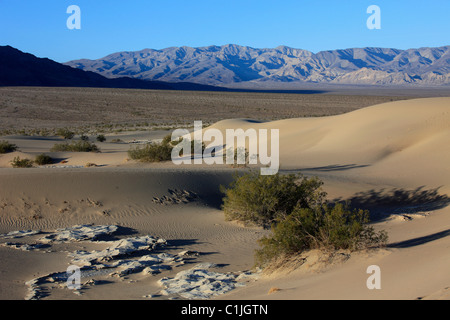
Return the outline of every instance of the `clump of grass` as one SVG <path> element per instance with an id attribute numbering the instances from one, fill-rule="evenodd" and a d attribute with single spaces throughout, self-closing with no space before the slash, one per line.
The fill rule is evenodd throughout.
<path id="1" fill-rule="evenodd" d="M 138 160 L 144 162 L 158 162 L 167 161 L 171 160 L 172 150 L 175 144 L 171 140 L 171 135 L 166 135 L 160 143 L 152 142 L 145 145 L 141 146 L 132 147 L 128 152 L 129 157 L 134 160 Z"/>
<path id="2" fill-rule="evenodd" d="M 17 145 L 9 143 L 9 142 L 5 140 L 1 140 L 3 141 L 0 141 L 0 154 L 2 154 L 16 151 L 17 149 Z"/>
<path id="3" fill-rule="evenodd" d="M 94 163 L 89 162 L 85 164 L 86 169 L 87 168 L 90 167 L 97 167 L 98 165 Z"/>
<path id="4" fill-rule="evenodd" d="M 172 159 L 172 151 L 174 147 L 183 141 L 182 137 L 176 140 L 172 141 L 171 135 L 166 135 L 160 143 L 153 142 L 149 143 L 142 147 L 138 146 L 131 148 L 128 152 L 129 157 L 134 160 L 139 160 L 145 162 L 155 162 L 168 161 Z M 201 147 L 202 155 L 206 147 L 204 143 L 196 140 L 190 140 L 190 151 L 191 157 L 194 157 L 195 149 Z M 185 150 L 183 147 L 180 151 L 180 156 L 183 156 Z"/>
<path id="5" fill-rule="evenodd" d="M 142 147 L 137 146 L 130 149 L 128 152 L 129 157 L 134 160 L 138 160 L 144 162 L 158 162 L 167 161 L 171 159 L 171 153 L 173 148 L 170 144 L 158 143 L 149 143 Z"/>
<path id="6" fill-rule="evenodd" d="M 12 167 L 15 168 L 29 168 L 33 167 L 33 161 L 29 159 L 25 158 L 26 159 L 22 159 L 19 157 L 15 157 L 11 162 Z"/>
<path id="7" fill-rule="evenodd" d="M 72 131 L 66 128 L 60 128 L 55 131 L 56 135 L 63 137 L 65 139 L 72 139 L 74 137 L 75 133 Z"/>
<path id="8" fill-rule="evenodd" d="M 349 204 L 336 203 L 332 206 L 325 201 L 326 194 L 321 187 L 323 183 L 317 178 L 306 178 L 298 174 L 293 174 L 264 176 L 254 172 L 250 172 L 236 177 L 229 189 L 221 188 L 225 195 L 224 202 L 222 206 L 226 219 L 253 223 L 264 226 L 271 224 L 271 235 L 264 237 L 258 241 L 261 246 L 255 253 L 256 265 L 263 267 L 282 256 L 291 256 L 312 249 L 337 250 L 343 249 L 352 251 L 384 245 L 387 241 L 387 233 L 383 231 L 375 232 L 370 223 L 368 210 L 352 209 Z"/>
<path id="9" fill-rule="evenodd" d="M 100 152 L 99 148 L 93 143 L 92 143 L 88 141 L 81 140 L 79 141 L 74 141 L 70 143 L 66 142 L 58 144 L 55 144 L 51 149 L 52 152 Z"/>
<path id="10" fill-rule="evenodd" d="M 106 137 L 102 134 L 99 134 L 96 138 L 96 139 L 98 142 L 102 142 L 106 141 Z"/>
<path id="11" fill-rule="evenodd" d="M 36 157 L 34 161 L 37 165 L 44 165 L 53 163 L 53 159 L 49 156 L 45 154 L 41 154 L 37 156 Z"/>
<path id="12" fill-rule="evenodd" d="M 205 142 L 201 142 L 197 140 L 189 140 L 190 142 L 190 155 L 192 159 L 196 153 L 196 149 L 200 149 L 202 154 L 203 154 L 206 148 Z M 171 135 L 168 135 L 164 138 L 162 143 L 167 143 L 174 147 L 175 146 L 183 142 L 184 138 L 182 137 L 178 138 L 178 140 L 171 141 Z M 180 156 L 184 156 L 184 148 L 180 151 Z"/>

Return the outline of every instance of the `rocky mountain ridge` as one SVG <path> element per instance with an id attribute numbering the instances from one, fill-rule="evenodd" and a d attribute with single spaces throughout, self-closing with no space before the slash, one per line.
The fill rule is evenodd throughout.
<path id="1" fill-rule="evenodd" d="M 427 47 L 415 49 L 402 50 L 389 48 L 355 48 L 323 51 L 316 53 L 305 50 L 281 46 L 274 48 L 260 49 L 230 44 L 221 46 L 211 46 L 195 48 L 189 47 L 172 47 L 160 50 L 146 49 L 139 51 L 114 53 L 100 59 L 92 60 L 85 59 L 70 61 L 64 64 L 83 70 L 95 72 L 109 78 L 128 77 L 146 80 L 173 82 L 187 81 L 200 84 L 220 86 L 252 84 L 297 82 L 301 83 L 391 85 L 416 85 L 433 86 L 450 84 L 450 46 L 431 48 Z"/>

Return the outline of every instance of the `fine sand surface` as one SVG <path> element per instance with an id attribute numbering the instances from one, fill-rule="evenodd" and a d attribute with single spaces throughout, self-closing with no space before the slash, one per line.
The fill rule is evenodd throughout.
<path id="1" fill-rule="evenodd" d="M 280 129 L 280 172 L 301 172 L 306 175 L 317 175 L 322 179 L 330 200 L 351 200 L 353 204 L 370 210 L 375 228 L 387 230 L 390 244 L 382 249 L 358 253 L 341 252 L 331 257 L 317 252 L 311 252 L 282 268 L 269 273 L 263 273 L 243 286 L 210 298 L 228 299 L 450 299 L 450 98 L 441 97 L 388 102 L 333 116 L 289 119 L 267 122 L 260 122 L 238 119 L 220 121 L 211 127 L 219 129 Z M 215 263 L 213 270 L 222 273 L 252 270 L 254 249 L 258 248 L 257 240 L 270 231 L 226 221 L 220 208 L 221 200 L 220 185 L 228 185 L 236 169 L 227 166 L 188 165 L 176 166 L 171 163 L 145 164 L 126 160 L 131 143 L 110 143 L 117 136 L 107 135 L 107 142 L 97 143 L 102 153 L 50 153 L 49 149 L 61 138 L 12 136 L 0 137 L 18 145 L 19 151 L 0 156 L 0 234 L 21 230 L 41 230 L 47 232 L 79 224 L 112 225 L 120 226 L 119 238 L 149 235 L 167 240 L 166 252 L 197 251 L 183 264 L 153 275 L 134 273 L 120 277 L 102 275 L 96 285 L 86 285 L 76 294 L 66 288 L 49 288 L 42 299 L 145 299 L 166 299 L 171 297 L 160 293 L 159 278 L 174 278 L 179 271 L 186 270 L 198 263 Z M 24 299 L 29 289 L 24 282 L 53 273 L 64 271 L 70 263 L 68 253 L 78 250 L 102 250 L 104 243 L 80 242 L 54 243 L 49 250 L 19 250 L 10 246 L 0 246 L 0 299 Z M 9 163 L 16 156 L 32 158 L 42 151 L 63 162 L 40 168 L 12 169 Z M 169 131 L 154 131 L 150 133 L 122 133 L 119 137 L 125 142 L 160 139 Z M 381 289 L 369 290 L 365 283 L 370 275 L 365 271 L 369 265 L 378 265 L 381 271 Z M 35 244 L 37 235 L 16 239 L 0 239 L 0 243 L 10 242 Z M 98 166 L 84 168 L 88 161 Z"/>

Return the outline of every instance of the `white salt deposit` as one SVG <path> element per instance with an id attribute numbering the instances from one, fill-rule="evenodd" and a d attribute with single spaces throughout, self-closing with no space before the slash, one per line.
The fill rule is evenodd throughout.
<path id="1" fill-rule="evenodd" d="M 77 251 L 69 255 L 72 259 L 72 263 L 81 266 L 87 266 L 104 261 L 108 261 L 116 257 L 123 255 L 129 255 L 138 251 L 147 250 L 151 251 L 158 245 L 163 245 L 167 242 L 163 239 L 158 239 L 147 235 L 147 236 L 136 237 L 111 241 L 101 241 L 98 243 L 106 243 L 111 245 L 109 247 L 101 251 L 94 251 L 90 252 L 82 251 Z"/>
<path id="2" fill-rule="evenodd" d="M 179 272 L 174 278 L 161 278 L 158 282 L 163 288 L 160 294 L 167 295 L 177 295 L 186 299 L 209 299 L 212 297 L 226 293 L 239 286 L 243 286 L 245 281 L 250 277 L 250 273 L 242 273 L 238 274 L 230 273 L 221 273 L 208 270 L 217 266 L 210 263 L 203 263 L 197 265 L 191 269 Z"/>
<path id="3" fill-rule="evenodd" d="M 39 298 L 40 292 L 38 284 L 39 280 L 39 278 L 37 278 L 26 282 L 27 283 L 25 283 L 28 288 L 28 293 L 25 297 L 25 300 L 35 300 Z"/>
<path id="4" fill-rule="evenodd" d="M 152 253 L 155 249 L 159 250 L 167 245 L 166 240 L 146 235 L 108 241 L 97 241 L 98 237 L 104 235 L 110 235 L 116 232 L 119 227 L 114 225 L 77 225 L 72 227 L 59 229 L 40 238 L 33 244 L 24 244 L 7 242 L 2 244 L 10 247 L 27 251 L 51 247 L 53 243 L 59 243 L 89 241 L 106 247 L 106 249 L 88 252 L 84 251 L 77 251 L 70 253 L 71 263 L 80 267 L 82 277 L 107 276 L 113 276 L 122 277 L 129 274 L 141 272 L 142 274 L 151 276 L 173 268 L 183 266 L 186 259 L 191 259 L 199 255 L 199 252 L 184 250 L 177 254 L 161 253 Z M 227 292 L 241 285 L 256 275 L 250 272 L 244 273 L 222 273 L 211 271 L 216 265 L 208 263 L 202 263 L 188 270 L 181 271 L 173 278 L 161 278 L 158 283 L 163 287 L 161 294 L 169 296 L 169 299 L 176 297 L 188 299 L 207 299 Z M 49 288 L 57 285 L 61 288 L 67 288 L 67 273 L 63 271 L 42 276 L 27 282 L 28 293 L 25 299 L 39 299 L 49 294 Z M 29 230 L 15 231 L 0 235 L 0 239 L 13 239 L 36 235 L 44 232 Z M 90 278 L 83 286 L 90 286 L 98 284 L 94 279 Z M 82 291 L 77 290 L 82 295 Z"/>
<path id="5" fill-rule="evenodd" d="M 12 231 L 6 234 L 0 234 L 0 239 L 5 239 L 20 238 L 37 234 L 41 233 L 41 231 L 35 230 L 22 230 L 20 231 Z"/>
<path id="6" fill-rule="evenodd" d="M 77 225 L 72 227 L 66 228 L 58 229 L 54 232 L 38 240 L 45 243 L 52 242 L 68 242 L 88 240 L 95 240 L 98 236 L 103 235 L 109 235 L 117 231 L 118 227 L 114 225 L 97 225 L 99 226 L 91 225 Z"/>
<path id="7" fill-rule="evenodd" d="M 173 267 L 183 265 L 184 263 L 182 258 L 178 256 L 172 255 L 166 253 L 162 253 L 157 255 L 147 255 L 142 257 L 137 260 L 120 260 L 108 267 L 117 267 L 117 271 L 110 275 L 117 276 L 122 276 L 128 274 L 142 271 L 146 274 L 154 274 L 159 273 L 164 270 L 169 270 Z"/>

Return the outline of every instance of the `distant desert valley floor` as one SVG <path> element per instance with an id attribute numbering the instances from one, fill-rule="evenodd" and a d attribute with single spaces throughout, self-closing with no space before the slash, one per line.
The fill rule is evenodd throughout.
<path id="1" fill-rule="evenodd" d="M 361 89 L 284 92 L 216 92 L 78 88 L 0 87 L 0 139 L 16 145 L 18 150 L 0 155 L 0 299 L 226 299 L 285 300 L 308 299 L 450 299 L 450 91 L 443 89 Z M 349 200 L 358 207 L 370 210 L 374 229 L 387 231 L 390 240 L 385 248 L 360 252 L 340 252 L 327 255 L 313 251 L 284 267 L 269 273 L 254 269 L 254 252 L 258 247 L 257 241 L 270 231 L 225 220 L 221 208 L 222 196 L 220 185 L 229 185 L 235 172 L 246 172 L 252 168 L 235 168 L 225 165 L 175 165 L 171 162 L 144 163 L 129 159 L 127 151 L 135 146 L 162 139 L 178 127 L 191 129 L 195 120 L 202 120 L 205 127 L 219 129 L 280 129 L 280 173 L 300 172 L 307 176 L 317 176 L 324 181 L 324 188 L 330 201 Z M 51 147 L 66 140 L 55 133 L 62 128 L 73 130 L 75 142 L 83 135 L 98 146 L 101 152 L 51 152 Z M 42 152 L 52 157 L 53 163 L 29 168 L 12 168 L 11 163 L 16 157 L 33 159 Z M 67 287 L 67 267 L 74 264 L 82 266 L 81 287 L 75 291 Z M 369 276 L 367 267 L 378 265 L 381 271 L 381 289 L 368 289 L 366 282 Z M 102 133 L 106 141 L 95 140 Z"/>

